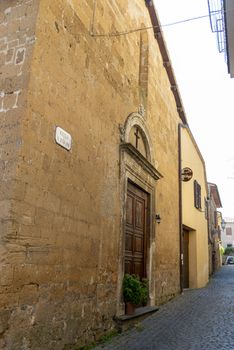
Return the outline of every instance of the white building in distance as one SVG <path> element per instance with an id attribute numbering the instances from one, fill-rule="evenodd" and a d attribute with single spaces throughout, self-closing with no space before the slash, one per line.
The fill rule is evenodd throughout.
<path id="1" fill-rule="evenodd" d="M 224 248 L 229 247 L 234 247 L 234 218 L 226 217 L 224 219 L 226 223 L 225 229 L 223 230 L 221 230 L 221 235 L 222 245 Z"/>

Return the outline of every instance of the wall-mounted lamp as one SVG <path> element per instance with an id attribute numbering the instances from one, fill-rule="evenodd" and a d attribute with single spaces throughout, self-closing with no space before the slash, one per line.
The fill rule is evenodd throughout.
<path id="1" fill-rule="evenodd" d="M 226 226 L 226 223 L 224 219 L 222 219 L 221 223 L 221 227 L 223 231 L 224 230 Z"/>
<path id="2" fill-rule="evenodd" d="M 161 220 L 160 214 L 156 214 L 155 217 L 157 223 L 160 224 Z"/>

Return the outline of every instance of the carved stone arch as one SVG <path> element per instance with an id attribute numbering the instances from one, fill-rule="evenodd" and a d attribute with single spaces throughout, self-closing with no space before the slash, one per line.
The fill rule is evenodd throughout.
<path id="1" fill-rule="evenodd" d="M 145 146 L 146 150 L 146 159 L 153 165 L 155 165 L 155 162 L 153 152 L 153 147 L 151 139 L 150 134 L 146 125 L 143 115 L 139 113 L 131 113 L 126 120 L 124 126 L 123 130 L 124 130 L 122 137 L 122 142 L 126 143 L 130 143 L 130 133 L 133 127 L 136 126 L 141 130 L 141 135 L 144 141 Z"/>

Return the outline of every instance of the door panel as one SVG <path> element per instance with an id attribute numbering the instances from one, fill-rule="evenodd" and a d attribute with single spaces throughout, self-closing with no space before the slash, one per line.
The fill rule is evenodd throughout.
<path id="1" fill-rule="evenodd" d="M 126 208 L 127 206 L 126 215 L 126 223 L 129 225 L 133 225 L 133 205 L 134 197 L 133 197 L 129 194 L 127 197 L 127 204 Z"/>
<path id="2" fill-rule="evenodd" d="M 148 199 L 148 195 L 143 191 L 136 186 L 128 182 L 127 201 L 126 213 L 125 234 L 125 273 L 136 274 L 141 278 L 146 277 L 146 264 L 147 242 L 147 233 L 148 211 L 147 207 Z"/>
<path id="3" fill-rule="evenodd" d="M 144 220 L 145 216 L 144 209 L 144 205 L 145 205 L 144 201 L 140 201 L 139 198 L 136 198 L 135 205 L 135 227 L 141 230 L 143 230 L 144 226 Z"/>
<path id="4" fill-rule="evenodd" d="M 144 238 L 140 237 L 135 236 L 135 240 L 134 244 L 135 242 L 135 247 L 134 247 L 136 254 L 137 252 L 140 253 L 144 250 L 144 244 L 143 239 Z"/>
<path id="5" fill-rule="evenodd" d="M 183 230 L 183 288 L 189 288 L 189 231 L 185 230 Z"/>

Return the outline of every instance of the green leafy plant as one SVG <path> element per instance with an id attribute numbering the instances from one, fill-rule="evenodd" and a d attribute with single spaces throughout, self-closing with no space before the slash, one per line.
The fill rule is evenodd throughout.
<path id="1" fill-rule="evenodd" d="M 225 250 L 223 246 L 220 246 L 219 249 L 221 255 L 224 255 Z"/>
<path id="2" fill-rule="evenodd" d="M 146 305 L 147 304 L 148 296 L 148 282 L 145 278 L 143 281 L 140 281 L 139 277 L 136 275 L 125 274 L 123 281 L 123 291 L 124 301 L 126 302 L 130 302 L 134 305 L 139 305 L 142 303 Z"/>
<path id="3" fill-rule="evenodd" d="M 234 247 L 228 247 L 226 248 L 225 249 L 224 255 L 225 254 L 226 255 L 230 255 L 234 254 Z"/>

